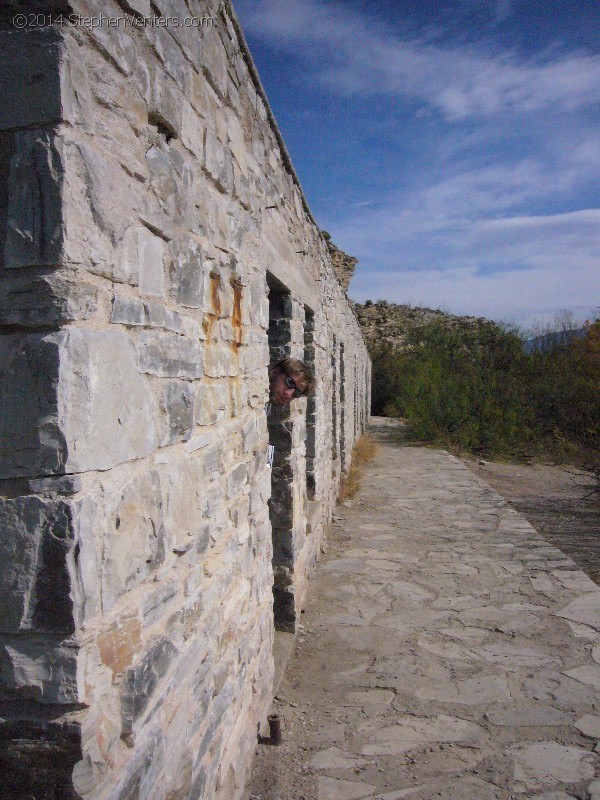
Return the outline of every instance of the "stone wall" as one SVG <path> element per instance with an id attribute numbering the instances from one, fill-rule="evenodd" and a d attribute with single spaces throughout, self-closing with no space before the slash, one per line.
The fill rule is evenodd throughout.
<path id="1" fill-rule="evenodd" d="M 218 2 L 75 2 L 19 3 L 19 12 L 55 11 L 115 19 L 129 14 L 204 19 L 202 26 L 47 24 L 18 31 L 11 24 L 15 4 L 2 3 L 2 107 L 0 115 L 0 757 L 4 797 L 40 800 L 238 799 L 258 732 L 271 701 L 273 625 L 295 631 L 308 579 L 334 506 L 340 475 L 368 415 L 370 364 L 352 308 L 333 271 L 327 245 L 313 221 L 229 4 Z M 313 361 L 318 380 L 315 398 L 297 400 L 267 423 L 268 365 L 278 351 Z M 278 312 L 285 319 L 281 343 L 268 331 Z M 269 434 L 277 441 L 274 469 L 266 463 Z"/>

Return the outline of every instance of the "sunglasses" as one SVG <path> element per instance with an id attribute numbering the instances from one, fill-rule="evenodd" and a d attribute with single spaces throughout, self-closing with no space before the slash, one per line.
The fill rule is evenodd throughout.
<path id="1" fill-rule="evenodd" d="M 304 392 L 299 389 L 296 384 L 292 377 L 286 375 L 285 380 L 285 386 L 289 389 L 294 389 L 293 399 L 297 399 L 303 396 Z"/>

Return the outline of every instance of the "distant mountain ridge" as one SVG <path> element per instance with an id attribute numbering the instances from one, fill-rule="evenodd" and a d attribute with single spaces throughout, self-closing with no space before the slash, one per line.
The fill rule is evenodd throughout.
<path id="1" fill-rule="evenodd" d="M 588 327 L 581 327 L 579 328 L 550 332 L 535 336 L 526 340 L 523 348 L 525 353 L 531 353 L 537 351 L 545 351 L 561 345 L 568 345 L 575 339 L 584 339 L 588 334 Z"/>

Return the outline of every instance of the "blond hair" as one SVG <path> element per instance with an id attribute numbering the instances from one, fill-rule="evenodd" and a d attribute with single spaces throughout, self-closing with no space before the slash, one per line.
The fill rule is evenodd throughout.
<path id="1" fill-rule="evenodd" d="M 276 370 L 293 378 L 297 383 L 304 396 L 308 396 L 314 392 L 316 381 L 313 371 L 309 365 L 299 359 L 291 358 L 286 358 L 269 367 L 269 375 L 271 376 Z"/>

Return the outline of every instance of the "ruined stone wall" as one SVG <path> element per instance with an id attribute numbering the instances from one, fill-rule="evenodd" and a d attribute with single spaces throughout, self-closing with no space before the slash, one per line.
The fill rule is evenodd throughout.
<path id="1" fill-rule="evenodd" d="M 222 2 L 156 2 L 161 15 L 211 20 L 202 27 L 46 25 L 19 31 L 10 25 L 14 4 L 3 5 L 0 135 L 0 759 L 4 797 L 43 800 L 238 799 L 258 730 L 271 702 L 273 624 L 294 631 L 310 573 L 335 502 L 340 474 L 368 415 L 369 360 L 352 309 L 334 274 L 326 243 L 311 217 L 230 7 Z M 274 314 L 275 287 L 287 295 L 288 333 L 284 353 L 314 360 L 318 386 L 313 400 L 299 399 L 267 422 L 270 307 Z M 60 11 L 111 18 L 155 12 L 145 1 L 103 2 L 56 3 Z M 286 525 L 272 526 L 282 509 L 269 502 L 272 493 L 289 502 Z M 273 472 L 267 465 L 268 441 L 281 434 Z M 290 551 L 271 564 L 278 542 Z M 35 3 L 19 3 L 19 12 L 39 11 Z"/>

